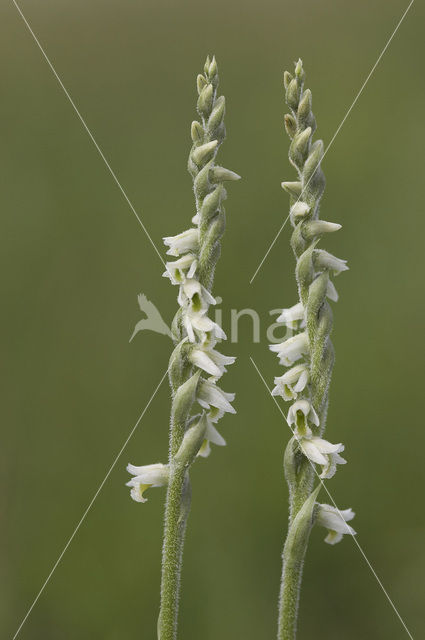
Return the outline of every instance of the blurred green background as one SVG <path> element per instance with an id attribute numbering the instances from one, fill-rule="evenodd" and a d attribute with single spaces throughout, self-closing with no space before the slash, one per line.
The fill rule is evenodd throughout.
<path id="1" fill-rule="evenodd" d="M 185 229 L 194 210 L 190 178 L 186 171 L 190 122 L 195 116 L 195 78 L 208 52 L 217 54 L 227 107 L 228 138 L 220 153 L 220 161 L 244 177 L 229 188 L 228 223 L 214 291 L 223 298 L 223 325 L 229 329 L 230 308 L 255 307 L 262 317 L 261 344 L 253 344 L 250 319 L 241 319 L 239 341 L 223 350 L 239 357 L 225 378 L 224 389 L 237 391 L 237 416 L 227 416 L 219 425 L 229 444 L 193 467 L 193 498 L 184 567 L 180 637 L 187 639 L 274 638 L 281 549 L 287 520 L 287 494 L 282 475 L 282 454 L 290 433 L 248 359 L 251 354 L 269 382 L 282 370 L 266 347 L 268 310 L 293 304 L 296 298 L 287 226 L 251 286 L 248 281 L 287 214 L 288 200 L 279 183 L 295 176 L 287 161 L 282 74 L 301 55 L 313 95 L 319 135 L 328 143 L 406 7 L 400 0 L 314 1 L 241 0 L 206 3 L 135 0 L 78 2 L 21 0 L 25 14 L 155 242 Z M 141 316 L 135 296 L 144 291 L 169 322 L 176 310 L 176 292 L 162 276 L 160 262 L 13 5 L 5 0 L 1 5 L 0 102 L 2 331 L 3 375 L 1 471 L 2 543 L 0 637 L 11 638 L 166 369 L 172 343 L 164 336 L 144 331 L 129 346 L 128 337 Z M 322 207 L 323 218 L 342 223 L 343 231 L 325 242 L 327 248 L 350 262 L 351 270 L 336 281 L 342 298 L 335 308 L 334 340 L 337 352 L 327 434 L 331 441 L 344 441 L 349 462 L 328 485 L 339 506 L 355 508 L 358 540 L 415 638 L 423 637 L 425 551 L 423 390 L 424 148 L 424 6 L 416 1 L 323 162 L 328 184 Z M 163 384 L 21 631 L 22 640 L 156 638 L 164 491 L 151 491 L 146 506 L 130 501 L 125 463 L 143 464 L 166 459 L 170 391 Z M 332 548 L 322 542 L 326 531 L 316 529 L 310 541 L 301 604 L 299 637 L 336 640 L 406 638 L 406 633 L 352 539 Z"/>

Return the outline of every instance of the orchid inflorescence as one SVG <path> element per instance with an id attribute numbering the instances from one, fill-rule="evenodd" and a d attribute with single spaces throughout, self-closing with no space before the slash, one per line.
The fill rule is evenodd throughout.
<path id="1" fill-rule="evenodd" d="M 172 335 L 175 345 L 168 368 L 172 397 L 169 462 L 165 465 L 160 463 L 138 467 L 129 464 L 127 469 L 134 477 L 127 483 L 131 488 L 131 495 L 136 501 L 145 502 L 144 493 L 148 487 L 167 485 L 161 592 L 161 606 L 158 624 L 158 635 L 161 640 L 172 640 L 176 637 L 178 603 L 183 542 L 190 501 L 189 469 L 196 457 L 209 456 L 212 444 L 223 446 L 225 441 L 215 426 L 226 412 L 235 413 L 232 403 L 235 394 L 222 391 L 217 382 L 235 358 L 221 354 L 216 348 L 219 341 L 227 338 L 224 332 L 208 315 L 210 306 L 217 304 L 211 292 L 216 264 L 220 254 L 220 243 L 225 227 L 225 215 L 223 203 L 226 197 L 225 182 L 239 180 L 239 175 L 214 163 L 217 152 L 225 137 L 225 98 L 217 95 L 218 73 L 216 59 L 207 57 L 203 74 L 197 76 L 198 103 L 197 108 L 200 119 L 192 123 L 191 130 L 192 146 L 189 157 L 188 168 L 193 180 L 196 209 L 190 228 L 177 235 L 163 238 L 169 255 L 177 259 L 167 262 L 164 275 L 179 289 L 177 300 L 179 308 L 172 325 Z"/>
<path id="2" fill-rule="evenodd" d="M 278 355 L 280 364 L 289 370 L 274 379 L 275 385 L 272 394 L 292 403 L 286 419 L 294 435 L 286 448 L 284 466 L 290 497 L 290 513 L 288 535 L 284 547 L 278 635 L 279 640 L 291 640 L 295 638 L 297 613 L 303 562 L 311 528 L 315 522 L 329 529 L 325 542 L 334 544 L 341 539 L 343 533 L 355 534 L 354 530 L 345 523 L 355 515 L 350 509 L 342 511 L 330 506 L 317 504 L 316 498 L 320 485 L 314 491 L 315 465 L 320 465 L 319 479 L 332 479 L 338 466 L 347 462 L 340 454 L 345 449 L 341 443 L 333 444 L 323 438 L 328 405 L 328 392 L 334 360 L 334 351 L 330 336 L 332 325 L 332 314 L 329 300 L 336 302 L 339 297 L 331 278 L 348 269 L 346 262 L 317 247 L 321 236 L 340 230 L 341 225 L 319 219 L 319 204 L 325 188 L 325 178 L 320 165 L 325 151 L 321 140 L 313 141 L 316 123 L 312 110 L 312 97 L 310 89 L 304 89 L 305 73 L 300 59 L 295 66 L 295 75 L 285 72 L 284 81 L 287 102 L 291 112 L 285 116 L 285 128 L 290 138 L 289 159 L 299 175 L 295 182 L 283 182 L 282 186 L 290 195 L 290 219 L 293 229 L 291 245 L 296 258 L 296 279 L 300 300 L 293 306 L 284 310 L 278 319 L 293 334 L 281 343 L 271 345 L 270 349 Z"/>

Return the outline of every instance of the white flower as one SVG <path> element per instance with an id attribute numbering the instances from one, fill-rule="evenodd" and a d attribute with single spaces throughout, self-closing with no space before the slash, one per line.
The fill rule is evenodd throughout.
<path id="1" fill-rule="evenodd" d="M 277 322 L 284 323 L 288 327 L 293 329 L 297 328 L 297 323 L 304 320 L 304 308 L 301 302 L 287 309 L 283 309 L 281 315 L 277 318 Z"/>
<path id="2" fill-rule="evenodd" d="M 191 228 L 175 236 L 165 237 L 163 239 L 164 244 L 169 247 L 166 255 L 177 256 L 186 253 L 189 251 L 196 251 L 199 247 L 199 230 L 196 228 Z"/>
<path id="3" fill-rule="evenodd" d="M 309 369 L 307 365 L 301 364 L 302 365 L 297 365 L 290 369 L 283 375 L 274 379 L 275 387 L 272 392 L 272 396 L 280 396 L 285 400 L 290 400 L 296 398 L 298 393 L 304 390 L 309 380 Z"/>
<path id="4" fill-rule="evenodd" d="M 313 462 L 322 466 L 322 472 L 319 477 L 328 479 L 333 477 L 336 471 L 337 464 L 345 464 L 347 461 L 338 454 L 344 450 L 344 445 L 340 443 L 338 444 L 333 444 L 323 439 L 313 436 L 310 432 L 310 435 L 299 437 L 298 441 L 304 455 Z"/>
<path id="5" fill-rule="evenodd" d="M 291 222 L 294 224 L 307 215 L 311 211 L 311 207 L 306 203 L 301 201 L 298 201 L 291 207 L 290 212 Z"/>
<path id="6" fill-rule="evenodd" d="M 189 338 L 190 342 L 195 342 L 195 331 L 202 333 L 201 338 L 202 342 L 212 346 L 220 339 L 226 339 L 226 335 L 219 325 L 206 316 L 207 308 L 201 312 L 195 312 L 188 308 L 183 312 L 183 323 Z"/>
<path id="7" fill-rule="evenodd" d="M 197 399 L 202 408 L 208 409 L 211 406 L 223 412 L 237 413 L 230 403 L 234 400 L 235 394 L 231 393 L 227 393 L 223 391 L 212 382 L 203 380 L 199 386 L 198 391 Z M 214 419 L 215 415 L 212 416 L 212 422 L 217 422 Z"/>
<path id="8" fill-rule="evenodd" d="M 212 420 L 207 419 L 207 426 L 205 434 L 205 439 L 197 455 L 201 457 L 208 457 L 211 450 L 210 443 L 214 444 L 218 446 L 225 446 L 226 442 L 224 439 L 214 426 L 211 421 Z"/>
<path id="9" fill-rule="evenodd" d="M 316 520 L 316 523 L 328 529 L 328 534 L 324 541 L 330 544 L 335 544 L 341 540 L 344 534 L 356 535 L 356 533 L 354 529 L 346 523 L 354 518 L 355 514 L 351 508 L 341 511 L 327 504 L 319 504 L 319 509 Z"/>
<path id="10" fill-rule="evenodd" d="M 220 375 L 227 371 L 226 366 L 234 363 L 237 357 L 231 356 L 226 356 L 214 349 L 210 349 L 208 353 L 210 357 L 218 367 L 220 370 Z"/>
<path id="11" fill-rule="evenodd" d="M 193 255 L 189 253 L 183 256 L 176 261 L 166 263 L 166 270 L 163 274 L 163 277 L 167 277 L 171 280 L 172 284 L 180 284 L 187 278 L 191 279 L 194 275 L 197 267 L 197 261 Z"/>
<path id="12" fill-rule="evenodd" d="M 302 332 L 281 343 L 270 345 L 270 350 L 277 353 L 281 364 L 285 366 L 290 366 L 304 355 L 308 354 L 308 338 L 306 332 Z"/>
<path id="13" fill-rule="evenodd" d="M 179 305 L 183 307 L 190 301 L 192 310 L 195 312 L 205 312 L 210 304 L 216 304 L 216 301 L 209 291 L 204 287 L 195 279 L 191 278 L 192 279 L 186 278 L 180 287 L 178 299 Z"/>
<path id="14" fill-rule="evenodd" d="M 309 425 L 309 421 L 318 427 L 320 423 L 316 412 L 310 401 L 303 399 L 293 403 L 289 409 L 287 419 L 288 424 L 290 427 L 294 424 L 296 435 L 302 436 L 308 434 Z"/>
<path id="15" fill-rule="evenodd" d="M 127 471 L 134 476 L 126 485 L 132 488 L 130 494 L 133 500 L 140 502 L 144 502 L 148 501 L 143 496 L 144 491 L 150 487 L 159 487 L 167 484 L 169 475 L 168 466 L 161 463 L 141 466 L 135 466 L 131 464 L 127 464 Z"/>
<path id="16" fill-rule="evenodd" d="M 216 364 L 212 358 L 212 351 L 205 351 L 202 349 L 194 349 L 190 352 L 189 359 L 193 364 L 201 369 L 215 378 L 218 378 L 223 375 L 224 370 L 225 371 L 224 367 L 220 367 Z"/>
<path id="17" fill-rule="evenodd" d="M 328 252 L 324 250 L 316 250 L 315 259 L 315 263 L 316 267 L 323 269 L 329 269 L 336 275 L 343 271 L 348 270 L 347 261 L 336 257 Z"/>

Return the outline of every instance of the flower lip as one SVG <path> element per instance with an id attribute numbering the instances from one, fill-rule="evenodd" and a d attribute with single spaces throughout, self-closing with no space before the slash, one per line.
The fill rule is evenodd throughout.
<path id="1" fill-rule="evenodd" d="M 324 541 L 330 544 L 335 544 L 341 540 L 344 534 L 356 535 L 356 531 L 346 523 L 353 519 L 355 515 L 351 508 L 340 510 L 328 504 L 318 504 L 319 507 L 316 519 L 317 524 L 328 529 L 328 534 Z"/>
<path id="2" fill-rule="evenodd" d="M 289 409 L 287 419 L 288 425 L 290 426 L 295 425 L 295 433 L 304 436 L 309 428 L 309 421 L 318 427 L 320 423 L 317 413 L 309 400 L 301 399 L 293 403 Z"/>

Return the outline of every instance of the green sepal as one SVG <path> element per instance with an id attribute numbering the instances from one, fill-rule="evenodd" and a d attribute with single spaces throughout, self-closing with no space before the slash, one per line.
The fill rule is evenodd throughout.
<path id="1" fill-rule="evenodd" d="M 169 365 L 169 378 L 171 387 L 173 392 L 186 380 L 192 369 L 192 365 L 188 359 L 188 353 L 190 349 L 190 344 L 187 337 L 184 337 L 177 345 L 170 356 Z"/>
<path id="2" fill-rule="evenodd" d="M 318 201 L 321 197 L 325 188 L 326 180 L 320 165 L 322 159 L 324 154 L 324 148 L 323 141 L 317 140 L 312 145 L 308 156 L 305 162 L 302 172 L 303 185 L 306 191 L 313 200 Z"/>
<path id="3" fill-rule="evenodd" d="M 196 398 L 197 387 L 198 387 L 200 376 L 200 370 L 199 370 L 182 384 L 179 387 L 175 393 L 172 405 L 172 419 L 175 424 L 180 425 L 186 425 L 192 406 Z"/>
<path id="4" fill-rule="evenodd" d="M 298 512 L 290 526 L 283 553 L 283 556 L 286 570 L 290 569 L 303 563 L 311 530 L 314 523 L 316 498 L 321 488 L 321 484 L 316 488 L 306 500 Z"/>
<path id="5" fill-rule="evenodd" d="M 308 293 L 308 288 L 312 281 L 314 276 L 314 270 L 312 256 L 313 258 L 313 253 L 317 240 L 301 254 L 298 258 L 296 266 L 296 276 L 300 291 Z M 305 305 L 306 300 L 301 300 Z"/>
<path id="6" fill-rule="evenodd" d="M 213 166 L 213 160 L 211 160 L 202 168 L 194 179 L 194 191 L 197 198 L 202 200 L 209 192 L 211 187 L 210 182 L 210 172 Z"/>
<path id="7" fill-rule="evenodd" d="M 221 202 L 225 199 L 226 195 L 226 191 L 223 185 L 219 183 L 212 192 L 205 196 L 199 213 L 200 213 L 201 226 L 209 221 L 220 208 Z M 201 231 L 202 234 L 202 228 Z"/>
<path id="8" fill-rule="evenodd" d="M 202 445 L 205 438 L 205 434 L 207 427 L 207 420 L 206 415 L 204 412 L 200 419 L 186 429 L 182 442 L 178 451 L 174 457 L 177 462 L 184 464 L 185 467 L 189 467 L 194 460 Z"/>

